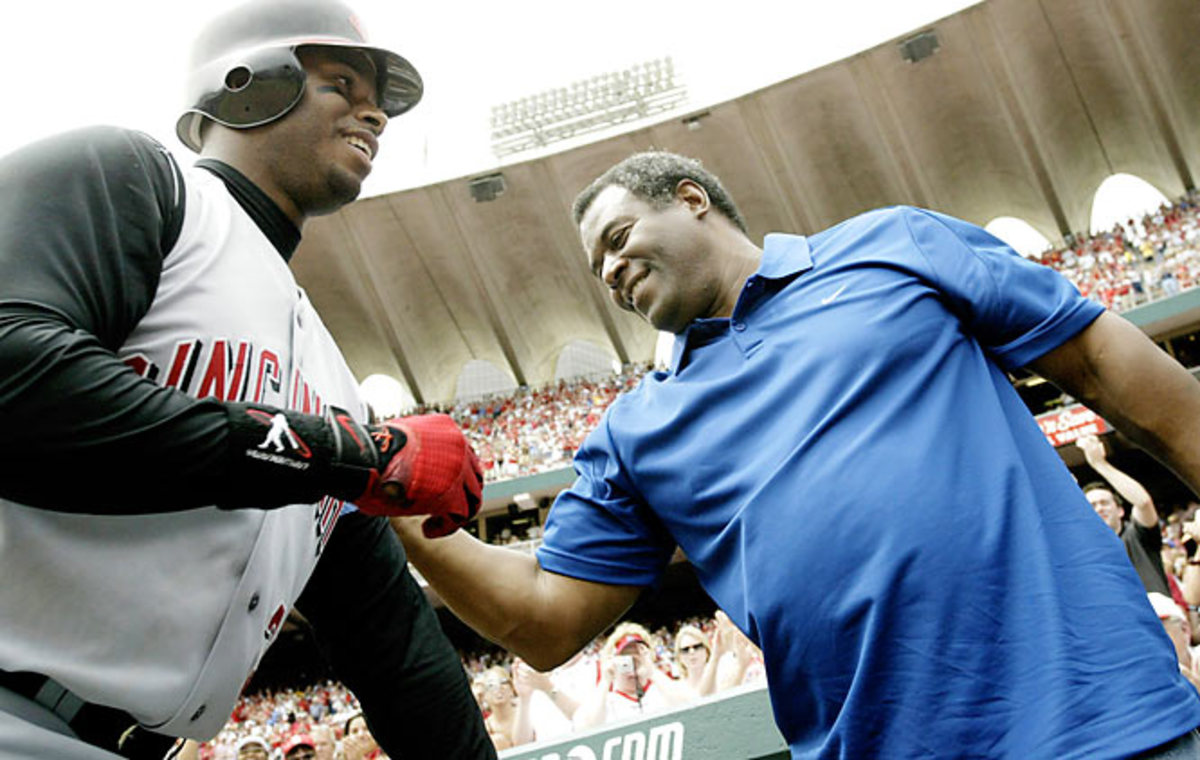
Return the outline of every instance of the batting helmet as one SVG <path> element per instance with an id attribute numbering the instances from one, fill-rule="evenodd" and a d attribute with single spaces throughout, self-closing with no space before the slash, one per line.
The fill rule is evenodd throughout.
<path id="1" fill-rule="evenodd" d="M 331 46 L 361 50 L 373 60 L 377 74 L 376 86 L 379 108 L 390 118 L 411 109 L 421 98 L 424 84 L 415 68 L 400 55 L 368 44 L 358 20 L 347 6 L 335 0 L 258 0 L 240 6 L 217 17 L 199 35 L 193 46 L 187 90 L 188 107 L 176 123 L 177 136 L 186 146 L 198 152 L 201 146 L 200 129 L 205 117 L 229 127 L 241 129 L 263 125 L 286 115 L 302 98 L 306 76 L 295 50 L 301 46 Z"/>

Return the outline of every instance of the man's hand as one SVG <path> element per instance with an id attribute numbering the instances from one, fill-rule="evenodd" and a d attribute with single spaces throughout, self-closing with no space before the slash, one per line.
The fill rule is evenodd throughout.
<path id="1" fill-rule="evenodd" d="M 515 658 L 512 666 L 513 682 L 514 689 L 518 696 L 524 699 L 529 699 L 534 691 L 540 690 L 548 693 L 554 691 L 554 686 L 548 675 L 536 670 L 522 659 Z"/>
<path id="2" fill-rule="evenodd" d="M 364 493 L 352 500 L 365 514 L 393 516 L 427 514 L 431 516 L 423 523 L 423 534 L 431 538 L 449 535 L 475 516 L 481 503 L 482 471 L 477 458 L 461 431 L 448 415 L 431 414 L 392 419 L 367 429 L 379 455 L 379 466 L 371 471 Z"/>
<path id="3" fill-rule="evenodd" d="M 1107 461 L 1106 451 L 1103 443 L 1097 436 L 1090 434 L 1079 436 L 1075 443 L 1076 447 L 1082 451 L 1088 464 L 1093 466 L 1097 463 Z"/>
<path id="4" fill-rule="evenodd" d="M 368 732 L 346 735 L 342 741 L 342 751 L 346 760 L 365 760 L 378 748 L 378 744 Z"/>

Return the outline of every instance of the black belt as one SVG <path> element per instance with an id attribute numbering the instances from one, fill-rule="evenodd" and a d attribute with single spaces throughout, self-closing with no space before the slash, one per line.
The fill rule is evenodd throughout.
<path id="1" fill-rule="evenodd" d="M 25 697 L 48 709 L 65 721 L 79 739 L 102 749 L 132 760 L 162 760 L 177 742 L 175 738 L 153 732 L 143 727 L 129 714 L 115 708 L 86 702 L 51 678 L 41 674 L 26 672 L 9 672 L 0 670 L 0 687 Z"/>

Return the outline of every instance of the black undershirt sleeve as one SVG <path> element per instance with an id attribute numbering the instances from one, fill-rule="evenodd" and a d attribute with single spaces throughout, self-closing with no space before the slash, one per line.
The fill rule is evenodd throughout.
<path id="1" fill-rule="evenodd" d="M 99 126 L 46 139 L 0 159 L 0 431 L 0 497 L 51 510 L 99 514 L 167 512 L 214 504 L 232 507 L 271 507 L 357 493 L 353 488 L 330 489 L 317 468 L 303 474 L 239 459 L 230 453 L 241 448 L 231 416 L 249 419 L 228 404 L 194 398 L 144 379 L 118 359 L 116 352 L 153 302 L 164 260 L 178 237 L 186 202 L 182 175 L 164 147 L 141 133 Z M 319 438 L 321 419 L 288 413 L 297 430 L 309 426 Z M 317 460 L 328 459 L 328 448 L 317 447 Z"/>
<path id="2" fill-rule="evenodd" d="M 341 517 L 296 607 L 312 623 L 317 641 L 340 679 L 360 700 L 371 732 L 388 755 L 397 760 L 489 760 L 497 757 L 458 656 L 442 631 L 434 611 L 409 570 L 404 551 L 386 519 L 369 517 L 357 512 Z"/>

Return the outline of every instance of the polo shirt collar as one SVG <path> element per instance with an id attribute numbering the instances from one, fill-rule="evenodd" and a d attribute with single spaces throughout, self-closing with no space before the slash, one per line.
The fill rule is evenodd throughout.
<path id="1" fill-rule="evenodd" d="M 760 277 L 768 279 L 780 279 L 798 274 L 811 268 L 813 264 L 809 245 L 806 237 L 802 236 L 777 233 L 767 234 L 764 240 L 763 255 L 758 269 L 753 277 Z"/>
<path id="2" fill-rule="evenodd" d="M 787 278 L 811 269 L 813 265 L 811 251 L 806 237 L 797 235 L 778 233 L 770 233 L 764 238 L 762 259 L 758 268 L 750 279 L 762 279 L 777 280 Z M 716 325 L 728 322 L 727 318 L 695 320 L 685 328 L 684 332 L 675 336 L 670 367 L 672 375 L 679 371 L 681 359 L 691 337 L 701 338 L 700 334 L 693 336 L 693 332 L 708 334 Z"/>

